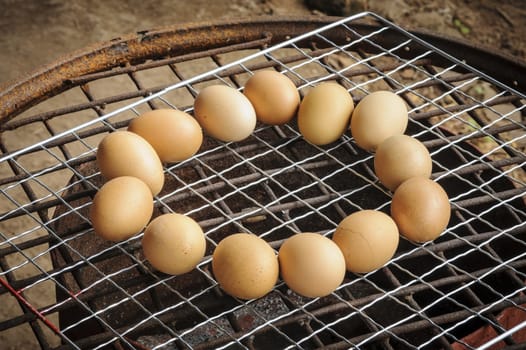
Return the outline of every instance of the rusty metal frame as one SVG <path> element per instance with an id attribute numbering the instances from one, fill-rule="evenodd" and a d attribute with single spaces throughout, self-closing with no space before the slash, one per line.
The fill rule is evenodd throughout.
<path id="1" fill-rule="evenodd" d="M 39 69 L 16 81 L 0 86 L 0 122 L 5 123 L 18 114 L 44 100 L 74 86 L 73 80 L 84 75 L 108 70 L 149 60 L 192 53 L 201 50 L 246 42 L 268 37 L 270 45 L 315 29 L 333 22 L 340 18 L 325 16 L 293 17 L 277 17 L 263 16 L 255 18 L 212 22 L 190 23 L 134 33 L 117 38 L 107 42 L 97 43 L 63 57 Z M 423 31 L 412 31 L 414 35 L 472 66 L 503 84 L 526 95 L 526 62 L 518 58 L 495 52 L 490 49 L 457 39 Z M 379 28 L 377 23 L 355 23 L 360 31 L 371 32 Z M 387 42 L 401 34 L 389 30 L 383 38 Z M 335 30 L 330 33 L 337 38 L 349 34 Z M 419 47 L 408 47 L 408 55 L 414 56 Z M 434 54 L 435 63 L 439 65 L 443 58 Z M 375 50 L 371 47 L 365 47 L 371 51 Z"/>

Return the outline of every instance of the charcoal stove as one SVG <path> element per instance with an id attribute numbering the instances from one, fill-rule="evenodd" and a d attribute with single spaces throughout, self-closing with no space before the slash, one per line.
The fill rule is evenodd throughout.
<path id="1" fill-rule="evenodd" d="M 26 334 L 20 342 L 45 349 L 243 349 L 281 348 L 328 349 L 519 349 L 526 346 L 526 298 L 524 294 L 526 273 L 525 145 L 526 63 L 460 41 L 422 32 L 410 32 L 374 14 L 364 13 L 349 17 L 269 18 L 183 25 L 143 32 L 86 48 L 0 90 L 0 304 L 5 310 L 0 319 L 0 338 Z M 392 194 L 380 184 L 373 171 L 373 155 L 358 148 L 348 132 L 331 145 L 316 147 L 303 140 L 294 121 L 284 126 L 260 126 L 243 142 L 223 143 L 207 137 L 198 154 L 187 161 L 164 165 L 167 183 L 155 200 L 155 215 L 174 211 L 191 216 L 205 229 L 208 253 L 193 272 L 179 276 L 164 275 L 151 267 L 142 254 L 139 235 L 114 245 L 95 237 L 87 214 L 92 198 L 103 182 L 94 161 L 98 143 L 105 134 L 125 127 L 133 117 L 155 108 L 176 108 L 192 114 L 193 100 L 201 89 L 212 84 L 224 84 L 241 89 L 248 78 L 259 69 L 275 69 L 293 80 L 302 96 L 319 82 L 336 81 L 350 92 L 356 103 L 373 90 L 391 90 L 403 98 L 409 107 L 408 133 L 425 143 L 433 158 L 433 179 L 443 186 L 450 197 L 452 217 L 447 229 L 436 241 L 418 245 L 402 238 L 394 258 L 382 268 L 364 275 L 348 273 L 342 285 L 328 297 L 309 299 L 295 294 L 280 280 L 268 295 L 258 300 L 240 301 L 221 292 L 210 269 L 212 250 L 224 236 L 238 232 L 256 233 L 278 249 L 283 240 L 298 232 L 311 231 L 331 237 L 340 219 L 362 208 L 388 212 Z M 54 297 L 41 297 L 51 289 Z"/>

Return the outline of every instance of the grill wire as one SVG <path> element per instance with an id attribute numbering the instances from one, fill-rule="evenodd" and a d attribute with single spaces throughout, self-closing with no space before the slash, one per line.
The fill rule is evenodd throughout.
<path id="1" fill-rule="evenodd" d="M 140 349 L 280 348 L 453 349 L 488 348 L 493 345 L 519 348 L 526 338 L 520 331 L 526 324 L 524 285 L 526 270 L 525 150 L 524 97 L 446 55 L 449 65 L 438 67 L 432 61 L 438 50 L 385 20 L 368 14 L 352 17 L 267 48 L 268 38 L 185 56 L 155 60 L 73 79 L 69 90 L 47 100 L 1 125 L 0 213 L 0 336 L 3 341 L 18 336 L 43 349 L 91 348 Z M 224 236 L 238 232 L 251 232 L 265 239 L 277 250 L 284 239 L 297 232 L 313 231 L 330 237 L 342 217 L 361 209 L 376 209 L 388 212 L 392 194 L 377 181 L 372 166 L 373 155 L 358 148 L 348 132 L 337 142 L 320 148 L 304 142 L 294 122 L 281 127 L 258 126 L 252 136 L 242 142 L 225 144 L 206 137 L 199 154 L 187 161 L 165 165 L 166 185 L 155 199 L 155 215 L 172 211 L 187 214 L 198 221 L 207 235 L 207 255 L 193 272 L 180 276 L 170 276 L 157 272 L 143 259 L 140 244 L 142 234 L 115 245 L 102 241 L 93 234 L 87 214 L 93 195 L 103 183 L 94 161 L 97 144 L 108 132 L 126 127 L 130 119 L 152 108 L 176 108 L 192 113 L 193 99 L 204 86 L 221 83 L 241 89 L 254 70 L 276 68 L 295 82 L 302 96 L 313 86 L 322 81 L 336 81 L 348 89 L 357 104 L 365 94 L 381 89 L 394 91 L 408 103 L 410 119 L 407 133 L 423 141 L 433 157 L 433 178 L 445 188 L 451 200 L 452 218 L 446 231 L 436 241 L 417 245 L 402 238 L 395 257 L 383 268 L 364 275 L 348 273 L 342 285 L 327 298 L 307 299 L 292 293 L 280 280 L 270 294 L 258 300 L 240 301 L 223 294 L 211 274 L 210 257 L 214 247 Z M 353 21 L 371 17 L 379 24 L 378 29 L 364 35 L 353 28 Z M 326 33 L 335 28 L 349 33 L 346 42 L 333 42 Z M 393 30 L 403 39 L 386 47 L 380 39 Z M 423 52 L 407 60 L 408 44 L 422 46 Z M 363 43 L 375 49 L 373 54 L 360 48 Z"/>

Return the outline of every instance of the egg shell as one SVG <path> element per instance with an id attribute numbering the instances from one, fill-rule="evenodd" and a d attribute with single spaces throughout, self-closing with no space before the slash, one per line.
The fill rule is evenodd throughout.
<path id="1" fill-rule="evenodd" d="M 127 131 L 116 131 L 105 136 L 99 144 L 96 156 L 97 164 L 102 175 L 107 180 L 122 176 L 131 176 L 139 178 L 149 186 L 153 195 L 157 195 L 162 189 L 164 182 L 164 176 L 162 164 L 157 154 L 152 146 L 142 137 L 134 133 Z"/>
<path id="2" fill-rule="evenodd" d="M 425 177 L 413 177 L 402 183 L 396 190 L 393 195 L 391 206 L 391 216 L 396 223 L 401 234 L 412 241 L 421 243 L 433 240 L 436 238 L 446 229 L 449 222 L 451 212 L 449 200 L 447 193 L 437 182 Z"/>
<path id="3" fill-rule="evenodd" d="M 307 297 L 322 297 L 328 295 L 336 289 L 342 282 L 345 276 L 346 270 L 345 260 L 342 252 L 338 246 L 330 239 L 319 234 L 306 232 L 296 234 L 285 240 L 279 250 L 278 254 L 281 277 L 290 289 L 300 295 Z"/>
<path id="4" fill-rule="evenodd" d="M 356 273 L 365 273 L 370 272 L 379 268 L 386 264 L 393 256 L 398 246 L 399 240 L 399 233 L 396 224 L 389 215 L 379 211 L 373 210 L 362 210 L 351 214 L 342 220 L 337 227 L 332 240 L 339 246 L 345 258 L 346 266 L 347 270 Z"/>
<path id="5" fill-rule="evenodd" d="M 155 150 L 162 162 L 177 162 L 185 160 L 193 156 L 199 149 L 203 140 L 202 130 L 198 122 L 191 116 L 185 112 L 173 109 L 157 109 L 145 113 L 132 120 L 128 127 L 128 131 L 135 133 L 144 138 Z"/>
<path id="6" fill-rule="evenodd" d="M 255 128 L 257 120 L 254 108 L 246 96 L 234 88 L 224 85 L 213 85 L 205 88 L 199 93 L 194 102 L 194 113 L 195 117 L 204 130 L 213 137 L 224 142 L 236 141 L 240 141 L 250 136 Z"/>
<path id="7" fill-rule="evenodd" d="M 351 115 L 354 107 L 354 103 L 350 94 L 344 87 L 336 83 L 321 83 L 310 90 L 301 102 L 298 112 L 298 128 L 303 137 L 309 142 L 315 145 L 325 145 L 333 142 L 342 136 L 348 126 Z"/>
<path id="8" fill-rule="evenodd" d="M 214 276 L 222 289 L 228 294 L 241 299 L 253 299 L 262 297 L 271 291 L 277 281 L 279 274 L 279 268 L 276 254 L 270 245 L 264 240 L 255 235 L 244 233 L 237 233 L 228 236 L 221 240 L 214 251 L 212 259 L 212 267 Z"/>
<path id="9" fill-rule="evenodd" d="M 95 233 L 106 240 L 117 242 L 130 238 L 141 231 L 148 223 L 151 218 L 153 211 L 153 202 L 150 188 L 142 181 L 137 178 L 128 176 L 124 176 L 115 178 L 105 183 L 97 192 L 90 208 L 90 219 Z"/>
<path id="10" fill-rule="evenodd" d="M 356 106 L 353 112 L 350 125 L 351 134 L 358 146 L 367 151 L 375 151 L 378 146 L 386 139 L 391 136 L 404 133 L 407 127 L 408 121 L 408 114 L 406 105 L 403 99 L 397 95 L 389 91 L 376 91 L 364 97 Z"/>
<path id="11" fill-rule="evenodd" d="M 422 142 L 408 135 L 399 134 L 391 136 L 382 142 L 378 147 L 374 156 L 374 170 L 381 183 L 389 189 L 393 191 L 403 182 L 412 177 L 419 176 L 430 177 L 432 172 L 432 160 L 429 152 Z"/>
<path id="12" fill-rule="evenodd" d="M 183 274 L 194 269 L 204 256 L 206 247 L 206 242 L 204 234 L 199 224 L 190 217 L 182 214 L 172 213 L 160 215 L 149 223 L 145 230 L 142 240 L 142 246 L 145 257 L 153 267 L 160 271 L 168 274 L 177 275 Z"/>
<path id="13" fill-rule="evenodd" d="M 250 101 L 254 107 L 257 119 L 263 123 L 273 125 L 280 125 L 289 122 L 296 114 L 300 101 L 300 95 L 294 83 L 285 75 L 273 70 L 258 71 L 251 76 L 246 83 L 244 89 L 244 94 Z"/>

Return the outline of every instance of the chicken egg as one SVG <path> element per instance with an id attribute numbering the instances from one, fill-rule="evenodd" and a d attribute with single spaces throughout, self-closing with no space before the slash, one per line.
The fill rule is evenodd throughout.
<path id="1" fill-rule="evenodd" d="M 202 143 L 203 137 L 201 128 L 198 122 L 191 116 L 185 112 L 173 109 L 157 109 L 145 113 L 132 120 L 128 127 L 128 131 L 138 134 L 146 140 L 154 148 L 162 162 L 176 162 L 185 160 L 193 156 L 199 149 Z"/>
<path id="2" fill-rule="evenodd" d="M 421 243 L 433 240 L 439 236 L 446 228 L 449 222 L 451 210 L 448 196 L 444 189 L 436 182 L 426 177 L 413 177 L 402 183 L 396 190 L 393 195 L 391 206 L 391 216 L 396 223 L 401 234 L 412 241 Z"/>
<path id="3" fill-rule="evenodd" d="M 234 88 L 224 85 L 213 85 L 205 88 L 199 93 L 194 102 L 194 113 L 197 120 L 206 132 L 213 137 L 224 142 L 236 141 L 240 141 L 251 135 L 255 128 L 257 120 L 254 108 L 246 96 Z"/>
<path id="4" fill-rule="evenodd" d="M 242 233 L 238 233 L 226 237 L 220 241 L 214 251 L 212 259 L 212 267 L 214 276 L 222 289 L 227 293 L 235 297 L 242 299 L 252 299 L 259 298 L 271 291 L 277 281 L 279 274 L 279 270 L 277 257 L 272 247 L 264 240 L 253 234 Z"/>
<path id="5" fill-rule="evenodd" d="M 164 182 L 164 176 L 162 164 L 157 154 L 152 146 L 142 137 L 134 133 L 127 131 L 116 131 L 105 136 L 99 144 L 96 156 L 97 164 L 102 175 L 107 180 L 122 176 L 132 176 L 138 178 L 148 185 L 153 195 L 157 195 L 162 189 Z"/>
<path id="6" fill-rule="evenodd" d="M 389 91 L 376 91 L 364 97 L 357 105 L 351 117 L 350 129 L 353 137 L 358 146 L 367 151 L 375 151 L 379 144 L 390 136 L 404 133 L 407 127 L 408 121 L 408 114 L 406 105 L 403 99 L 397 95 Z"/>
<path id="7" fill-rule="evenodd" d="M 298 128 L 303 137 L 309 142 L 315 145 L 325 145 L 335 141 L 343 135 L 348 125 L 350 117 L 354 107 L 354 103 L 350 94 L 344 87 L 336 83 L 321 83 L 308 92 L 300 104 L 298 112 Z"/>
<path id="8" fill-rule="evenodd" d="M 342 282 L 345 276 L 346 268 L 345 259 L 341 250 L 332 240 L 319 234 L 306 232 L 296 234 L 285 240 L 278 252 L 280 272 L 283 280 L 289 288 L 298 294 L 307 297 L 322 297 L 328 295 L 336 289 Z"/>
<path id="9" fill-rule="evenodd" d="M 432 170 L 432 161 L 428 150 L 420 141 L 407 135 L 399 134 L 391 136 L 382 142 L 378 147 L 374 156 L 374 170 L 381 183 L 389 189 L 393 191 L 404 181 L 412 177 L 419 176 L 430 177 Z"/>
<path id="10" fill-rule="evenodd" d="M 296 114 L 300 101 L 300 96 L 295 85 L 287 76 L 272 70 L 263 70 L 255 73 L 247 81 L 244 88 L 244 94 L 250 101 L 254 107 L 257 119 L 263 123 L 273 125 L 279 125 L 284 124 L 291 120 Z"/>
<path id="11" fill-rule="evenodd" d="M 332 239 L 339 247 L 342 251 L 345 258 L 346 266 L 347 270 L 356 273 L 366 273 L 378 269 L 388 262 L 393 256 L 398 246 L 399 240 L 399 233 L 396 224 L 390 216 L 382 212 L 374 210 L 362 210 L 351 214 L 342 220 L 337 227 Z"/>
<path id="12" fill-rule="evenodd" d="M 90 219 L 95 233 L 106 240 L 118 242 L 127 239 L 140 232 L 148 223 L 151 218 L 153 211 L 153 204 L 152 195 L 149 187 L 142 181 L 135 177 L 127 176 L 113 178 L 107 182 L 99 189 L 94 198 L 90 210 Z"/>
<path id="13" fill-rule="evenodd" d="M 185 215 L 174 213 L 160 215 L 149 223 L 145 230 L 142 240 L 142 246 L 145 257 L 153 267 L 160 271 L 168 274 L 177 275 L 183 274 L 194 269 L 204 256 L 206 247 L 206 243 L 204 234 L 199 224 L 190 217 Z"/>

